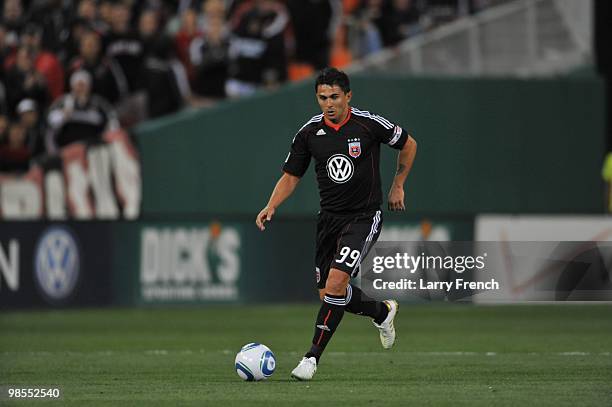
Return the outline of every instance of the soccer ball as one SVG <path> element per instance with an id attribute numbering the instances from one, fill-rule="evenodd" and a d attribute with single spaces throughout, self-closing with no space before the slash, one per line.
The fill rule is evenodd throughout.
<path id="1" fill-rule="evenodd" d="M 237 373 L 240 378 L 246 381 L 256 381 L 265 380 L 273 374 L 276 366 L 276 361 L 273 352 L 265 345 L 257 343 L 250 343 L 243 346 L 236 356 L 235 361 L 235 368 Z"/>

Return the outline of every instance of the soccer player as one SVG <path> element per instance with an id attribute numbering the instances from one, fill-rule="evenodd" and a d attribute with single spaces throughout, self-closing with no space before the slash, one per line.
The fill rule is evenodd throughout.
<path id="1" fill-rule="evenodd" d="M 348 75 L 334 68 L 326 68 L 318 75 L 315 85 L 316 97 L 322 112 L 305 123 L 295 136 L 283 167 L 283 174 L 278 181 L 267 204 L 257 216 L 256 223 L 260 230 L 265 230 L 265 222 L 270 221 L 279 205 L 291 195 L 307 169 L 310 159 L 314 158 L 320 198 L 321 210 L 318 214 L 315 266 L 317 286 L 322 303 L 317 318 L 311 347 L 293 371 L 292 376 L 299 380 L 310 380 L 316 371 L 319 360 L 325 348 L 341 321 L 345 311 L 370 317 L 378 330 L 383 348 L 390 349 L 395 341 L 394 318 L 399 308 L 395 300 L 376 301 L 348 282 L 360 271 L 360 263 L 380 235 L 382 224 L 382 196 L 379 166 L 381 143 L 399 150 L 396 171 L 388 198 L 388 208 L 392 211 L 405 211 L 403 185 L 412 165 L 416 152 L 416 142 L 405 130 L 378 115 L 349 106 L 352 95 Z"/>

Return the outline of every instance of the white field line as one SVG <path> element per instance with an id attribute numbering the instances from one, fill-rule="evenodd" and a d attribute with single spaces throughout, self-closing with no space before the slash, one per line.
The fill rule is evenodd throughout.
<path id="1" fill-rule="evenodd" d="M 228 349 L 220 350 L 207 350 L 203 349 L 195 350 L 188 349 L 182 350 L 177 350 L 151 349 L 149 350 L 127 351 L 105 350 L 85 352 L 81 351 L 4 351 L 0 352 L 0 356 L 18 356 L 22 355 L 37 356 L 67 355 L 86 356 L 110 356 L 132 354 L 141 354 L 149 356 L 185 355 L 221 353 L 225 355 L 234 355 L 237 351 Z M 591 352 L 577 351 L 555 352 L 494 352 L 490 351 L 484 352 L 460 351 L 400 352 L 393 352 L 393 354 L 405 354 L 417 356 L 434 356 L 451 357 L 455 356 L 460 357 L 466 356 L 470 357 L 477 356 L 489 357 L 518 355 L 541 356 L 563 356 L 567 357 L 582 356 L 612 356 L 612 352 Z M 381 355 L 391 355 L 391 352 L 347 352 L 332 351 L 324 353 L 327 356 L 335 357 L 356 356 Z M 299 355 L 299 352 L 291 351 L 293 352 L 280 352 L 280 354 Z"/>

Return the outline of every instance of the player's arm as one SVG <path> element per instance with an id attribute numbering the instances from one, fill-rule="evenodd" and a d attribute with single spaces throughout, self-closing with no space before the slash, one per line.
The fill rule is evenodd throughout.
<path id="1" fill-rule="evenodd" d="M 261 231 L 265 230 L 265 222 L 270 221 L 275 212 L 276 208 L 288 198 L 292 194 L 300 180 L 308 168 L 311 156 L 308 146 L 306 125 L 304 125 L 293 138 L 291 148 L 283 166 L 283 174 L 278 181 L 270 197 L 267 205 L 261 210 L 256 219 L 256 225 Z"/>
<path id="2" fill-rule="evenodd" d="M 275 209 L 292 194 L 300 180 L 300 178 L 285 171 L 278 181 L 274 189 L 266 206 L 261 210 L 256 219 L 256 224 L 261 231 L 265 230 L 264 222 L 270 221 L 275 212 Z"/>
<path id="3" fill-rule="evenodd" d="M 398 154 L 396 175 L 395 174 L 388 197 L 388 208 L 392 211 L 405 211 L 404 196 L 404 183 L 412 167 L 415 158 L 417 147 L 417 142 L 411 137 L 409 135 L 404 145 Z"/>

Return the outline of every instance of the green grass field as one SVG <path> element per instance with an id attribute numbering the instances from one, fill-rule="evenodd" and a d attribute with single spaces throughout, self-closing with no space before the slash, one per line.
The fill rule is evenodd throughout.
<path id="1" fill-rule="evenodd" d="M 382 351 L 376 330 L 367 319 L 347 314 L 323 358 L 313 382 L 295 382 L 288 375 L 309 345 L 317 305 L 188 308 L 87 310 L 36 312 L 3 312 L 0 316 L 0 385 L 18 385 L 22 387 L 62 386 L 64 404 L 77 406 L 108 405 L 210 405 L 215 406 L 314 405 L 517 406 L 612 406 L 612 305 L 506 306 L 403 305 L 396 321 L 398 341 L 392 351 Z M 267 382 L 249 383 L 240 381 L 233 368 L 234 355 L 242 345 L 253 340 L 265 343 L 274 351 L 278 362 L 275 374 Z M 56 402 L 18 400 L 4 403 L 18 406 L 47 404 Z"/>

